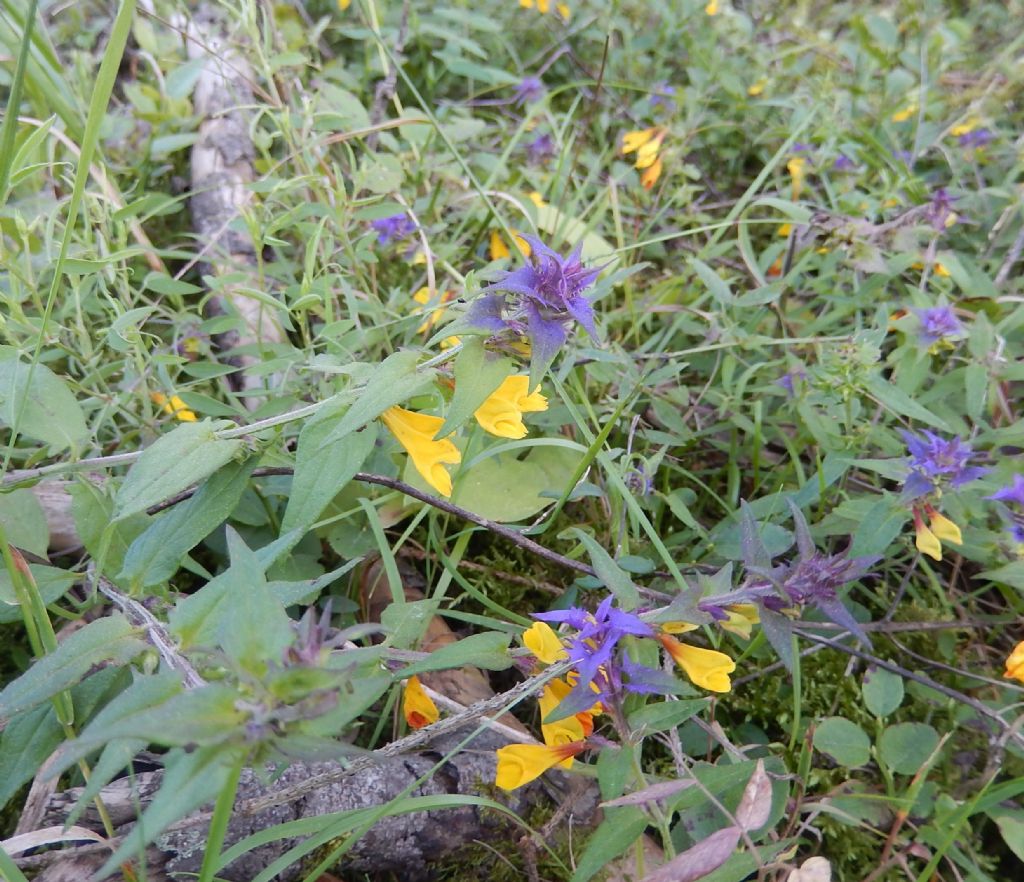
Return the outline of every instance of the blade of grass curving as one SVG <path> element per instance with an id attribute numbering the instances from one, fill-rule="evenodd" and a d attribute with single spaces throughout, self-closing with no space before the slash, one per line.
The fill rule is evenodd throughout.
<path id="1" fill-rule="evenodd" d="M 1 846 L 0 849 L 0 879 L 6 880 L 6 882 L 29 882 L 14 861 Z"/>
<path id="2" fill-rule="evenodd" d="M 34 371 L 41 355 L 43 342 L 56 299 L 58 289 L 62 282 L 63 269 L 83 198 L 90 165 L 98 143 L 100 130 L 115 82 L 131 26 L 137 0 L 126 0 L 120 7 L 112 27 L 110 37 L 101 62 L 89 108 L 63 236 L 34 348 L 26 385 L 30 389 Z M 18 436 L 18 427 L 29 398 L 25 396 L 14 419 L 0 471 L 0 475 L 6 474 Z"/>
<path id="3" fill-rule="evenodd" d="M 20 107 L 32 34 L 34 29 L 38 0 L 31 0 L 18 58 L 8 97 L 7 109 L 0 130 L 0 206 L 6 202 L 7 189 L 14 152 L 14 143 L 17 126 L 18 109 Z"/>

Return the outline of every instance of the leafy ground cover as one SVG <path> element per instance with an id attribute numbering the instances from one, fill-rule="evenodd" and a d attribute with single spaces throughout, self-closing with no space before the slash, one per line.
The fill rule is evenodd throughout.
<path id="1" fill-rule="evenodd" d="M 168 785 L 107 865 L 111 871 L 169 824 L 216 800 L 200 879 L 213 879 L 241 769 L 426 743 L 431 732 L 485 715 L 445 702 L 418 677 L 468 664 L 495 672 L 491 716 L 511 706 L 530 734 L 498 751 L 487 795 L 450 797 L 492 805 L 557 765 L 594 782 L 607 806 L 598 831 L 571 838 L 544 801 L 518 823 L 548 836 L 541 858 L 509 841 L 451 854 L 433 870 L 445 878 L 590 879 L 652 837 L 668 865 L 649 879 L 938 880 L 1002 882 L 1024 869 L 1022 736 L 1024 533 L 1021 85 L 1020 3 L 456 2 L 224 3 L 199 10 L 178 2 L 55 4 L 2 0 L 0 15 L 6 112 L 0 134 L 0 422 L 3 426 L 0 796 L 9 837 L 36 775 L 97 790 L 146 748 L 167 768 Z M 253 168 L 236 216 L 212 240 L 195 235 L 194 149 L 202 144 L 196 86 L 211 60 L 224 57 L 252 94 L 240 107 L 239 159 Z M 391 600 L 377 623 L 366 622 L 360 575 L 376 560 Z M 59 544 L 52 503 L 34 491 L 59 478 L 73 538 Z M 441 613 L 462 639 L 427 655 L 420 651 L 430 618 Z M 407 567 L 423 577 L 422 600 L 402 591 Z M 253 334 L 250 306 L 281 334 Z M 0 853 L 0 875 L 21 877 L 13 858 Z M 403 796 L 383 809 L 396 815 L 416 807 Z"/>

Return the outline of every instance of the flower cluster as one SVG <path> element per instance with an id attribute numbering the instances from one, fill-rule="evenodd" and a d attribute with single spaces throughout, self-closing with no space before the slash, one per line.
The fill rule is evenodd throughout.
<path id="1" fill-rule="evenodd" d="M 552 7 L 551 0 L 519 0 L 520 7 L 526 9 L 535 9 L 540 13 L 545 15 L 549 13 Z M 568 21 L 570 17 L 571 13 L 570 7 L 565 2 L 557 2 L 554 7 L 556 11 L 563 21 Z"/>
<path id="2" fill-rule="evenodd" d="M 635 168 L 642 171 L 640 178 L 642 186 L 646 189 L 651 189 L 660 177 L 663 169 L 663 162 L 659 154 L 664 140 L 667 134 L 667 129 L 660 126 L 627 132 L 623 137 L 621 151 L 624 156 L 636 152 Z"/>
<path id="3" fill-rule="evenodd" d="M 954 347 L 953 341 L 961 337 L 964 332 L 964 327 L 956 316 L 954 308 L 948 305 L 942 305 L 936 307 L 917 309 L 912 310 L 920 322 L 919 337 L 922 343 L 926 344 L 930 351 L 936 352 L 940 349 L 950 349 Z"/>
<path id="4" fill-rule="evenodd" d="M 528 262 L 520 268 L 503 273 L 498 279 L 486 287 L 470 307 L 468 319 L 471 324 L 494 333 L 510 330 L 517 335 L 529 337 L 535 360 L 545 366 L 551 362 L 568 336 L 567 325 L 574 320 L 584 327 L 591 336 L 597 337 L 593 308 L 584 293 L 595 281 L 601 270 L 582 265 L 580 245 L 564 258 L 535 237 L 523 234 L 522 239 L 529 245 Z"/>
<path id="5" fill-rule="evenodd" d="M 594 716 L 605 712 L 620 720 L 622 701 L 626 694 L 670 693 L 676 691 L 676 679 L 660 671 L 635 662 L 621 644 L 626 637 L 655 639 L 695 685 L 719 693 L 731 691 L 730 676 L 736 665 L 727 654 L 679 642 L 670 632 L 690 630 L 697 626 L 680 623 L 654 625 L 635 614 L 616 607 L 610 595 L 592 612 L 578 607 L 533 615 L 538 621 L 523 634 L 523 642 L 539 663 L 547 665 L 568 659 L 573 666 L 566 680 L 552 679 L 545 687 L 539 702 L 544 745 L 514 744 L 499 750 L 496 783 L 505 790 L 522 786 L 556 765 L 569 768 L 572 758 L 587 748 L 587 740 L 593 734 Z M 566 625 L 576 633 L 565 637 L 554 631 L 548 622 Z"/>
<path id="6" fill-rule="evenodd" d="M 959 545 L 963 542 L 959 525 L 937 511 L 933 504 L 923 498 L 931 495 L 938 499 L 946 488 L 956 489 L 987 474 L 987 468 L 968 464 L 974 455 L 970 446 L 956 437 L 947 440 L 927 430 L 923 430 L 923 438 L 906 431 L 901 432 L 910 453 L 910 472 L 904 483 L 902 494 L 905 501 L 911 502 L 916 537 L 915 544 L 920 552 L 938 560 L 942 557 L 942 540 Z"/>

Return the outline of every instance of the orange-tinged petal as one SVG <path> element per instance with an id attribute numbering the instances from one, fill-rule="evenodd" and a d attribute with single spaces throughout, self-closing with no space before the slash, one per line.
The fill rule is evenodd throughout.
<path id="1" fill-rule="evenodd" d="M 663 170 L 663 164 L 660 156 L 649 168 L 645 169 L 641 175 L 640 181 L 644 189 L 650 190 L 658 180 Z"/>
<path id="2" fill-rule="evenodd" d="M 1011 653 L 1006 660 L 1006 670 L 1004 674 L 1005 678 L 1018 680 L 1024 683 L 1024 640 L 1016 645 Z"/>
<path id="3" fill-rule="evenodd" d="M 413 675 L 407 680 L 403 697 L 403 713 L 410 728 L 418 729 L 435 722 L 439 719 L 439 711 L 434 703 L 424 690 L 417 676 Z"/>
<path id="4" fill-rule="evenodd" d="M 496 786 L 506 790 L 513 790 L 532 781 L 554 766 L 570 760 L 584 750 L 586 746 L 582 741 L 556 746 L 524 744 L 509 745 L 496 751 L 497 761 Z"/>
<path id="5" fill-rule="evenodd" d="M 552 664 L 561 659 L 567 658 L 567 652 L 561 641 L 554 630 L 545 622 L 538 621 L 523 633 L 523 643 L 539 661 L 545 664 Z"/>
<path id="6" fill-rule="evenodd" d="M 727 692 L 731 690 L 731 682 L 729 676 L 735 669 L 735 662 L 728 656 L 721 652 L 701 648 L 682 643 L 670 636 L 662 634 L 658 638 L 675 662 L 681 667 L 692 682 L 696 685 L 714 692 Z"/>
<path id="7" fill-rule="evenodd" d="M 381 414 L 382 420 L 409 455 L 417 471 L 431 487 L 444 496 L 450 496 L 452 491 L 452 480 L 444 465 L 453 465 L 461 462 L 461 454 L 457 447 L 448 439 L 435 440 L 434 436 L 445 421 L 439 417 L 417 413 L 393 405 Z"/>

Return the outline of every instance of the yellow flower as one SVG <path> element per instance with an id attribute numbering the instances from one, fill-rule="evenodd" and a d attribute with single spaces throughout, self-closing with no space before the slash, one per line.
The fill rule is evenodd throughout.
<path id="1" fill-rule="evenodd" d="M 694 684 L 713 692 L 728 692 L 732 689 L 729 674 L 735 670 L 735 662 L 728 656 L 718 651 L 705 649 L 684 644 L 669 635 L 661 634 L 658 638 L 675 662 L 679 665 Z"/>
<path id="2" fill-rule="evenodd" d="M 413 412 L 393 405 L 381 414 L 382 420 L 409 455 L 415 468 L 428 484 L 443 496 L 450 496 L 452 491 L 452 480 L 443 464 L 457 464 L 461 462 L 461 454 L 457 447 L 448 439 L 435 440 L 434 437 L 445 421 L 439 417 Z"/>
<path id="3" fill-rule="evenodd" d="M 435 308 L 428 313 L 426 318 L 422 324 L 417 328 L 417 333 L 425 333 L 431 329 L 441 318 L 445 312 L 444 308 Z M 412 295 L 412 299 L 417 303 L 423 306 L 428 305 L 431 301 L 430 292 L 428 287 L 424 286 L 417 291 Z M 442 304 L 449 302 L 454 296 L 452 291 L 445 291 L 440 294 L 439 302 Z M 422 314 L 422 309 L 415 311 Z"/>
<path id="4" fill-rule="evenodd" d="M 978 120 L 969 120 L 968 122 L 954 126 L 950 131 L 950 134 L 954 137 L 960 137 L 971 132 L 978 126 Z"/>
<path id="5" fill-rule="evenodd" d="M 705 7 L 705 11 L 708 16 L 712 16 L 716 15 L 720 11 L 719 4 L 718 0 L 710 0 Z"/>
<path id="6" fill-rule="evenodd" d="M 787 164 L 787 169 L 791 177 L 792 189 L 792 198 L 794 201 L 798 199 L 802 191 L 804 182 L 806 175 L 806 159 L 802 157 L 794 157 L 789 160 Z"/>
<path id="7" fill-rule="evenodd" d="M 1011 653 L 1006 660 L 1006 670 L 1003 677 L 1010 679 L 1016 679 L 1024 683 L 1024 640 L 1016 645 Z"/>
<path id="8" fill-rule="evenodd" d="M 513 790 L 532 781 L 557 764 L 563 764 L 581 752 L 587 747 L 582 741 L 558 746 L 523 744 L 511 744 L 496 751 L 497 761 L 496 785 L 505 790 Z"/>
<path id="9" fill-rule="evenodd" d="M 780 237 L 788 237 L 791 233 L 793 228 L 791 223 L 787 223 L 781 224 L 778 229 L 777 234 Z"/>
<path id="10" fill-rule="evenodd" d="M 495 260 L 510 257 L 510 250 L 496 230 L 492 230 L 490 234 L 490 259 Z"/>
<path id="11" fill-rule="evenodd" d="M 648 129 L 627 132 L 623 137 L 621 152 L 625 155 L 636 151 L 635 168 L 642 170 L 641 183 L 645 189 L 651 189 L 659 178 L 663 169 L 663 162 L 659 154 L 662 144 L 667 133 L 666 129 L 662 127 L 653 127 Z"/>
<path id="12" fill-rule="evenodd" d="M 935 536 L 941 541 L 949 542 L 958 545 L 963 543 L 961 530 L 957 524 L 943 515 L 933 511 L 928 514 L 930 514 L 930 527 Z"/>
<path id="13" fill-rule="evenodd" d="M 424 690 L 417 676 L 414 675 L 408 678 L 403 695 L 403 713 L 410 728 L 419 729 L 437 721 L 439 717 L 439 711 L 434 703 Z"/>
<path id="14" fill-rule="evenodd" d="M 151 398 L 153 402 L 162 408 L 165 412 L 175 417 L 180 421 L 185 422 L 194 422 L 198 421 L 196 414 L 189 409 L 187 407 L 182 399 L 176 395 L 168 397 L 158 392 L 151 392 Z"/>
<path id="15" fill-rule="evenodd" d="M 761 95 L 763 93 L 767 83 L 767 79 L 760 79 L 748 88 L 748 95 L 754 97 Z"/>
<path id="16" fill-rule="evenodd" d="M 534 191 L 529 194 L 529 198 L 537 208 L 543 208 L 547 206 L 547 204 L 544 200 L 541 193 L 537 191 Z"/>
<path id="17" fill-rule="evenodd" d="M 567 22 L 570 19 L 571 13 L 570 7 L 564 2 L 556 3 L 556 10 L 562 19 Z"/>
<path id="18" fill-rule="evenodd" d="M 750 639 L 752 626 L 760 622 L 758 607 L 752 604 L 737 604 L 726 608 L 727 619 L 718 623 L 722 628 L 744 639 Z"/>
<path id="19" fill-rule="evenodd" d="M 528 392 L 529 377 L 524 375 L 508 376 L 501 384 L 474 413 L 477 422 L 488 432 L 497 436 L 512 439 L 519 439 L 526 436 L 527 430 L 523 420 L 523 413 L 545 411 L 548 406 L 547 399 L 537 389 L 532 393 Z"/>
<path id="20" fill-rule="evenodd" d="M 668 622 L 660 624 L 660 628 L 663 633 L 670 634 L 675 634 L 686 633 L 698 629 L 698 625 L 680 621 L 676 622 Z"/>
<path id="21" fill-rule="evenodd" d="M 640 177 L 641 183 L 645 190 L 650 190 L 659 178 L 663 169 L 663 162 L 659 156 L 652 165 L 644 170 Z"/>
<path id="22" fill-rule="evenodd" d="M 638 150 L 654 138 L 660 130 L 660 127 L 653 127 L 647 129 L 628 132 L 623 136 L 621 151 L 624 155 Z"/>
<path id="23" fill-rule="evenodd" d="M 942 277 L 949 277 L 950 273 L 948 269 L 940 262 L 936 262 L 934 266 L 934 270 L 936 275 Z"/>
<path id="24" fill-rule="evenodd" d="M 545 664 L 552 664 L 559 660 L 567 657 L 567 653 L 561 641 L 554 630 L 547 623 L 538 621 L 523 633 L 522 638 L 525 647 L 529 649 L 538 660 Z"/>
<path id="25" fill-rule="evenodd" d="M 931 557 L 937 561 L 941 561 L 942 557 L 941 542 L 922 520 L 917 522 L 915 526 L 915 545 L 918 551 Z"/>
<path id="26" fill-rule="evenodd" d="M 351 0 L 338 0 L 338 5 L 340 10 L 343 11 L 347 10 L 351 4 Z"/>
<path id="27" fill-rule="evenodd" d="M 918 111 L 919 107 L 917 103 L 912 103 L 900 111 L 893 114 L 891 118 L 893 122 L 903 122 L 907 120 Z"/>
<path id="28" fill-rule="evenodd" d="M 541 718 L 542 733 L 545 744 L 553 747 L 582 741 L 593 732 L 592 714 L 585 712 L 564 718 L 549 724 L 543 722 L 547 717 L 565 698 L 571 691 L 572 687 L 564 681 L 556 679 L 546 684 L 538 702 Z M 559 763 L 565 768 L 571 767 L 572 762 L 571 757 Z"/>

